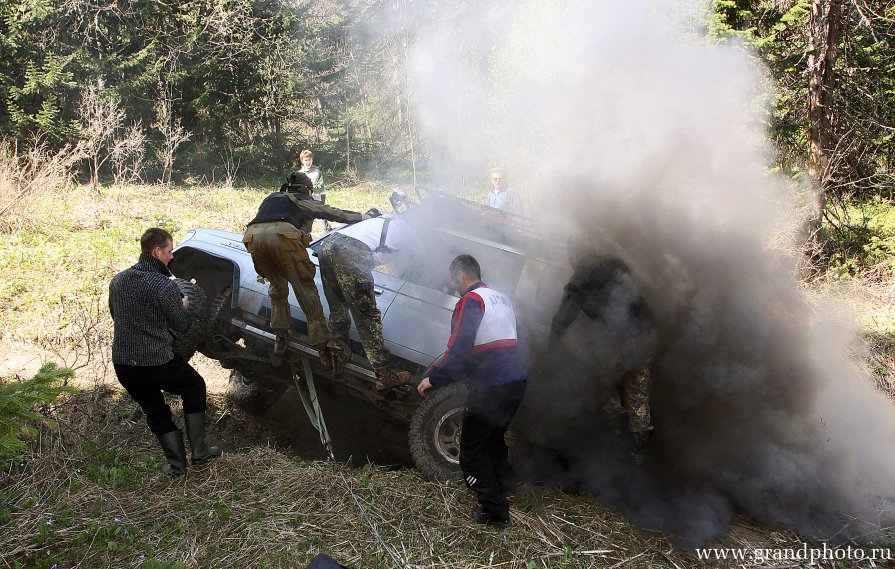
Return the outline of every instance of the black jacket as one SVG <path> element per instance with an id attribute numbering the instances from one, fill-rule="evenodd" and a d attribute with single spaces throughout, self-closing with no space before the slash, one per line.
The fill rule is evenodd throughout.
<path id="1" fill-rule="evenodd" d="M 296 228 L 310 234 L 314 218 L 330 221 L 345 223 L 355 222 L 362 220 L 362 214 L 331 207 L 313 199 L 309 194 L 301 192 L 274 192 L 267 196 L 260 206 L 255 218 L 250 221 L 248 225 L 274 221 L 284 221 L 290 223 Z"/>
<path id="2" fill-rule="evenodd" d="M 621 340 L 637 336 L 652 329 L 654 325 L 654 318 L 651 309 L 641 295 L 638 287 L 628 267 L 618 258 L 601 255 L 592 255 L 576 263 L 574 273 L 565 287 L 562 300 L 552 322 L 550 338 L 551 344 L 556 343 L 582 310 L 592 320 L 602 325 L 606 331 Z"/>

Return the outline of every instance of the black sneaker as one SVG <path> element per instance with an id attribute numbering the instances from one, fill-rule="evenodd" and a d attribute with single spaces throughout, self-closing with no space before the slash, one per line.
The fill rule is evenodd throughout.
<path id="1" fill-rule="evenodd" d="M 489 525 L 502 529 L 507 529 L 511 528 L 513 524 L 509 516 L 502 518 L 494 517 L 483 509 L 481 505 L 476 505 L 472 511 L 472 519 L 477 523 Z"/>

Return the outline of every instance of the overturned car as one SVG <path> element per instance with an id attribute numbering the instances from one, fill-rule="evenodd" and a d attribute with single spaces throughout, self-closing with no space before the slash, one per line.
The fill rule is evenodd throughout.
<path id="1" fill-rule="evenodd" d="M 334 384 L 408 425 L 409 451 L 415 465 L 427 479 L 442 480 L 460 478 L 459 443 L 466 388 L 461 381 L 419 397 L 414 386 L 442 356 L 450 335 L 451 312 L 458 297 L 448 288 L 447 269 L 450 259 L 465 252 L 479 259 L 485 282 L 510 296 L 516 305 L 522 349 L 534 341 L 542 341 L 560 290 L 555 283 L 564 281 L 570 272 L 547 241 L 535 232 L 527 219 L 437 192 L 417 192 L 418 204 L 399 191 L 392 195 L 393 216 L 400 216 L 416 229 L 423 254 L 407 259 L 392 274 L 373 270 L 377 305 L 382 314 L 384 340 L 396 366 L 412 372 L 412 383 L 383 393 L 374 389 L 375 375 L 365 357 L 356 328 L 351 329 L 352 360 L 338 379 L 320 365 L 318 352 L 308 344 L 306 318 L 290 290 L 292 330 L 287 357 L 309 361 L 314 377 Z M 175 347 L 184 357 L 198 351 L 231 370 L 231 384 L 250 385 L 264 393 L 281 393 L 292 379 L 287 366 L 279 366 L 273 354 L 275 336 L 268 325 L 271 309 L 266 282 L 257 275 L 241 234 L 208 229 L 190 230 L 176 248 L 170 267 L 185 294 L 191 297 L 198 323 L 186 335 L 179 337 Z M 312 242 L 307 250 L 316 265 L 316 253 L 338 229 Z M 320 294 L 326 315 L 329 311 L 324 294 Z M 322 292 L 319 270 L 315 279 Z"/>

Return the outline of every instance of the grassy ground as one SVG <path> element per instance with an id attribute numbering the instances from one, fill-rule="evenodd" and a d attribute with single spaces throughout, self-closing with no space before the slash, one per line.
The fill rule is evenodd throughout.
<path id="1" fill-rule="evenodd" d="M 223 457 L 209 465 L 191 469 L 185 478 L 174 480 L 160 474 L 161 458 L 148 436 L 137 405 L 112 389 L 96 388 L 72 396 L 57 409 L 58 429 L 44 429 L 23 460 L 9 466 L 0 490 L 3 505 L 0 511 L 0 567 L 304 567 L 321 551 L 353 568 L 385 568 L 394 566 L 358 510 L 341 476 L 345 476 L 371 520 L 405 567 L 517 567 L 521 568 L 638 567 L 707 567 L 744 565 L 699 561 L 692 552 L 675 548 L 669 537 L 635 528 L 588 496 L 566 494 L 556 489 L 536 488 L 513 501 L 514 528 L 504 532 L 470 525 L 467 514 L 474 502 L 460 482 L 442 484 L 425 482 L 415 471 L 372 466 L 353 468 L 290 457 L 275 448 L 275 437 L 220 396 L 211 396 L 209 437 L 228 449 Z M 741 520 L 730 536 L 714 546 L 737 548 L 802 547 L 797 536 L 764 530 Z"/>
<path id="2" fill-rule="evenodd" d="M 209 466 L 193 469 L 184 479 L 172 480 L 160 475 L 161 457 L 135 404 L 116 390 L 107 367 L 110 324 L 105 305 L 108 279 L 136 260 L 139 234 L 148 226 L 163 226 L 179 239 L 192 226 L 242 231 L 269 188 L 206 188 L 116 187 L 95 191 L 80 186 L 62 194 L 37 196 L 15 221 L 16 231 L 0 233 L 0 339 L 5 350 L 0 356 L 7 364 L 28 353 L 38 354 L 27 361 L 51 358 L 76 367 L 81 391 L 50 411 L 60 422 L 30 441 L 25 459 L 6 465 L 0 484 L 0 567 L 305 567 L 317 552 L 325 551 L 350 568 L 393 567 L 361 516 L 342 479 L 343 474 L 383 536 L 406 567 L 793 567 L 801 564 L 699 561 L 692 550 L 677 549 L 672 537 L 638 529 L 588 496 L 565 494 L 555 489 L 537 488 L 514 501 L 514 528 L 504 533 L 470 526 L 467 513 L 474 502 L 460 483 L 440 484 L 424 482 L 415 471 L 374 466 L 352 468 L 288 456 L 277 434 L 231 405 L 218 385 L 211 386 L 210 438 L 228 449 L 224 457 Z M 889 389 L 895 346 L 884 311 L 869 311 L 868 335 L 874 348 L 865 362 L 882 387 Z M 799 537 L 738 520 L 728 537 L 712 547 L 751 548 L 801 548 Z M 387 210 L 390 188 L 381 183 L 331 190 L 327 203 L 360 212 L 374 206 Z M 854 306 L 893 307 L 889 283 L 865 282 Z M 200 359 L 204 374 L 216 364 Z"/>

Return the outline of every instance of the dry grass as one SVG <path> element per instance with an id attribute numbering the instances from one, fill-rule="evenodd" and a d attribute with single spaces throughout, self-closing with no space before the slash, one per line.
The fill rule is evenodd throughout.
<path id="1" fill-rule="evenodd" d="M 85 157 L 81 146 L 73 147 L 67 146 L 59 150 L 53 150 L 47 145 L 39 141 L 20 145 L 14 141 L 3 138 L 0 142 L 0 233 L 8 233 L 36 227 L 43 223 L 42 212 L 37 208 L 32 207 L 37 198 L 43 195 L 58 195 L 72 187 L 72 174 L 74 167 Z"/>
<path id="2" fill-rule="evenodd" d="M 0 232 L 0 267 L 5 277 L 0 283 L 0 334 L 9 339 L 34 343 L 45 349 L 57 351 L 83 343 L 83 322 L 96 321 L 95 332 L 108 331 L 109 324 L 104 304 L 107 284 L 114 274 L 133 263 L 139 253 L 139 236 L 147 227 L 163 227 L 179 240 L 190 228 L 201 227 L 242 232 L 270 188 L 128 186 L 103 188 L 98 193 L 88 186 L 74 186 L 62 191 L 30 196 L 29 207 L 40 215 L 10 234 Z M 364 211 L 372 207 L 387 208 L 389 191 L 384 185 L 372 183 L 330 192 L 328 199 L 335 207 Z"/>
<path id="3" fill-rule="evenodd" d="M 817 310 L 816 317 L 852 324 L 857 338 L 852 347 L 852 358 L 875 382 L 879 390 L 895 401 L 895 284 L 889 276 L 888 267 L 878 266 L 869 268 L 847 280 L 835 279 L 821 279 L 804 288 L 805 295 Z"/>
<path id="4" fill-rule="evenodd" d="M 186 477 L 172 480 L 159 473 L 160 455 L 131 399 L 107 389 L 96 389 L 75 395 L 54 412 L 60 424 L 33 441 L 26 459 L 9 467 L 0 489 L 4 501 L 0 545 L 0 566 L 67 567 L 304 567 L 320 551 L 353 568 L 386 568 L 394 566 L 359 513 L 339 473 L 344 473 L 371 519 L 406 568 L 515 567 L 760 567 L 758 563 L 702 563 L 690 552 L 676 549 L 666 536 L 637 529 L 589 496 L 565 494 L 556 489 L 534 488 L 525 497 L 514 500 L 512 530 L 500 531 L 471 524 L 467 515 L 474 501 L 459 482 L 446 484 L 424 482 L 415 471 L 348 467 L 327 462 L 309 462 L 290 458 L 263 441 L 271 436 L 220 397 L 211 400 L 209 438 L 226 448 L 225 456 L 208 465 L 190 469 Z M 768 531 L 742 522 L 719 546 L 748 548 L 801 547 L 796 536 Z"/>

